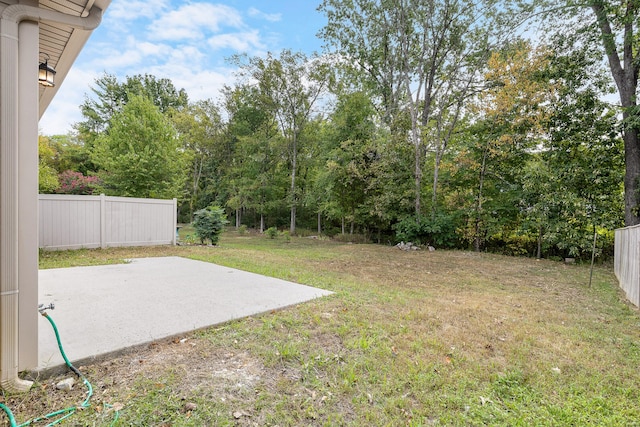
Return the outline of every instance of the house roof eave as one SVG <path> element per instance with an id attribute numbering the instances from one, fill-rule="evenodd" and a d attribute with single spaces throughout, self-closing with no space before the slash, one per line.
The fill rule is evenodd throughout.
<path id="1" fill-rule="evenodd" d="M 49 62 L 56 70 L 56 85 L 52 87 L 41 87 L 39 94 L 39 117 L 43 115 L 67 76 L 73 64 L 91 35 L 92 31 L 77 29 L 51 23 L 41 24 L 40 39 L 41 52 L 49 57 Z M 56 10 L 76 16 L 86 16 L 91 7 L 96 6 L 104 12 L 110 4 L 112 0 L 84 0 L 62 1 L 40 0 L 40 7 Z M 47 28 L 44 32 L 42 28 Z"/>

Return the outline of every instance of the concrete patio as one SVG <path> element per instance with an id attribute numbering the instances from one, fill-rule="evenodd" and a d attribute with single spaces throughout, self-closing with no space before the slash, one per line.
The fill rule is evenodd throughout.
<path id="1" fill-rule="evenodd" d="M 177 257 L 132 259 L 128 264 L 39 270 L 39 303 L 47 305 L 53 301 L 56 309 L 48 312 L 57 325 L 66 355 L 75 364 L 88 361 L 96 357 L 117 353 L 132 347 L 240 318 L 290 306 L 331 294 L 331 292 L 299 284 L 200 261 Z M 50 323 L 43 317 L 39 318 L 39 372 L 64 365 Z"/>

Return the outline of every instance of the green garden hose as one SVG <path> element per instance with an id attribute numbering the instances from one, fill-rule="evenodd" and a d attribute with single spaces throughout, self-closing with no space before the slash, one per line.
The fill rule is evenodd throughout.
<path id="1" fill-rule="evenodd" d="M 5 405 L 0 403 L 0 407 L 7 415 L 9 419 L 10 423 L 12 427 L 16 426 L 16 423 L 15 418 L 13 414 L 9 408 Z"/>
<path id="2" fill-rule="evenodd" d="M 85 399 L 79 406 L 75 406 L 55 411 L 40 417 L 35 418 L 22 424 L 17 424 L 14 416 L 10 409 L 5 405 L 0 402 L 0 407 L 8 416 L 11 427 L 25 427 L 37 422 L 51 419 L 60 416 L 59 418 L 46 425 L 46 427 L 53 426 L 58 424 L 75 413 L 78 408 L 86 409 L 90 406 L 89 402 L 93 394 L 93 389 L 90 383 L 82 373 L 74 366 L 71 363 L 67 357 L 62 346 L 58 330 L 56 325 L 49 315 L 44 311 L 46 308 L 41 306 L 39 309 L 40 314 L 48 320 L 54 331 L 60 352 L 65 362 L 66 366 L 80 378 L 82 378 L 83 382 L 87 388 L 87 395 Z M 112 425 L 114 425 L 120 414 L 116 411 Z"/>

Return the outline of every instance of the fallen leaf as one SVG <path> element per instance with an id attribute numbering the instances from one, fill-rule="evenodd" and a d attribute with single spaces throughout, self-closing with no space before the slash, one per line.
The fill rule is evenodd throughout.
<path id="1" fill-rule="evenodd" d="M 247 413 L 243 411 L 237 411 L 233 413 L 234 418 L 239 419 L 243 417 L 250 417 L 250 414 Z"/>
<path id="2" fill-rule="evenodd" d="M 121 411 L 124 407 L 125 406 L 121 403 L 117 402 L 111 405 L 110 406 L 109 411 Z"/>

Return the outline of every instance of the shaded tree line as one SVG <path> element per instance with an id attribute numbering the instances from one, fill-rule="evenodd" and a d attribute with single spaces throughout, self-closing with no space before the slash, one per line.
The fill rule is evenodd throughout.
<path id="1" fill-rule="evenodd" d="M 213 204 L 225 207 L 232 224 L 264 230 L 270 227 L 288 228 L 291 234 L 307 232 L 361 237 L 384 244 L 404 240 L 441 247 L 473 249 L 542 257 L 589 257 L 594 234 L 600 235 L 599 251 L 610 256 L 614 228 L 624 224 L 625 143 L 632 122 L 628 108 L 620 121 L 620 110 L 601 99 L 613 86 L 603 65 L 599 36 L 577 38 L 583 33 L 554 33 L 537 44 L 506 32 L 505 9 L 495 8 L 493 2 L 325 0 L 319 8 L 329 20 L 321 34 L 330 50 L 322 56 L 286 51 L 261 57 L 236 56 L 230 60 L 240 69 L 237 84 L 223 88 L 220 100 L 190 102 L 185 91 L 174 88 L 172 82 L 149 75 L 128 77 L 122 82 L 107 74 L 100 78 L 81 107 L 84 119 L 69 136 L 41 137 L 41 192 L 65 191 L 60 179 L 93 179 L 87 190 L 123 196 L 179 198 L 180 221 L 191 222 L 194 212 Z"/>

